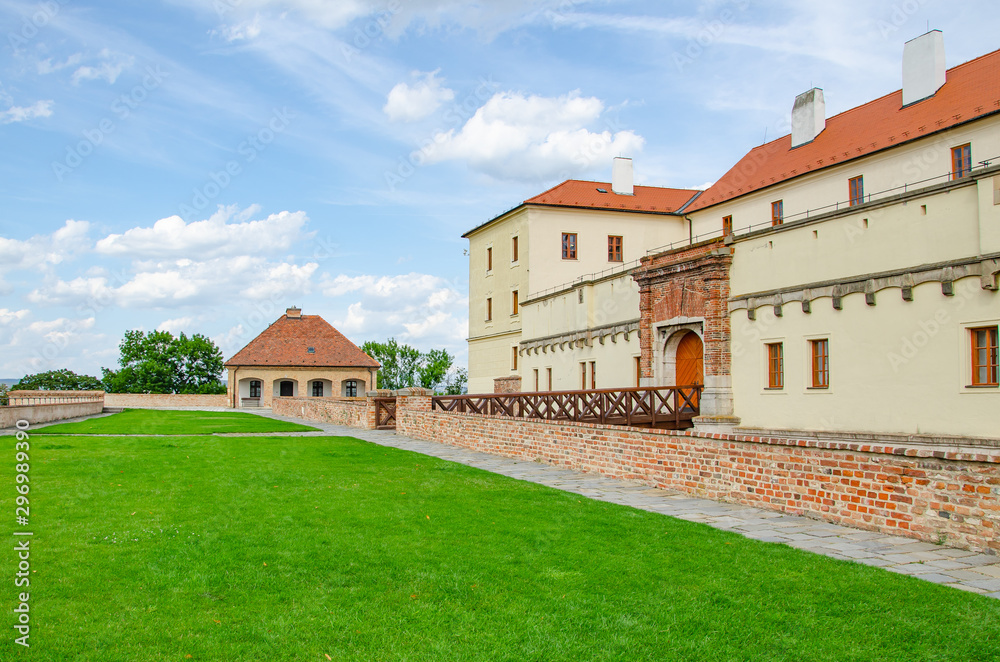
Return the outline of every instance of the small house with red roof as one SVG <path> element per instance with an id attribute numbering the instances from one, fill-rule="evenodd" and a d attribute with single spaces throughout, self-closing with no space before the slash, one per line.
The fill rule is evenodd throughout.
<path id="1" fill-rule="evenodd" d="M 377 384 L 377 371 L 381 366 L 319 315 L 303 315 L 301 309 L 293 307 L 227 361 L 230 407 L 271 407 L 273 397 L 362 397 Z"/>

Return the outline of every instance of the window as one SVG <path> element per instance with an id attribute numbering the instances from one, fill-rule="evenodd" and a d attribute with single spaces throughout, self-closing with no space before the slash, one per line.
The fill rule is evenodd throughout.
<path id="1" fill-rule="evenodd" d="M 641 386 L 641 357 L 638 356 L 634 358 L 635 364 L 635 385 L 637 388 Z"/>
<path id="2" fill-rule="evenodd" d="M 345 397 L 357 397 L 357 390 L 358 382 L 355 380 L 349 380 L 345 382 Z"/>
<path id="3" fill-rule="evenodd" d="M 511 370 L 515 372 L 518 368 L 518 350 L 517 346 L 512 348 L 512 353 Z"/>
<path id="4" fill-rule="evenodd" d="M 828 339 L 810 340 L 812 361 L 811 370 L 812 375 L 811 382 L 811 388 L 829 388 L 829 348 Z"/>
<path id="5" fill-rule="evenodd" d="M 486 250 L 487 267 L 486 268 L 488 272 L 493 270 L 493 251 L 492 247 L 488 247 Z"/>
<path id="6" fill-rule="evenodd" d="M 623 238 L 620 236 L 608 236 L 608 262 L 623 262 L 623 250 L 622 252 Z"/>
<path id="7" fill-rule="evenodd" d="M 723 236 L 728 236 L 733 234 L 733 220 L 731 215 L 727 215 L 729 216 L 724 216 L 722 220 Z"/>
<path id="8" fill-rule="evenodd" d="M 562 259 L 577 259 L 577 233 L 562 233 Z"/>
<path id="9" fill-rule="evenodd" d="M 324 387 L 322 381 L 312 381 L 312 397 L 323 397 L 324 393 Z"/>
<path id="10" fill-rule="evenodd" d="M 972 386 L 998 386 L 998 326 L 970 329 L 972 349 Z"/>
<path id="11" fill-rule="evenodd" d="M 486 298 L 486 322 L 492 321 L 492 298 Z"/>
<path id="12" fill-rule="evenodd" d="M 546 368 L 547 380 L 547 390 L 551 391 L 553 383 L 552 380 L 552 367 Z"/>
<path id="13" fill-rule="evenodd" d="M 969 175 L 971 171 L 971 144 L 968 143 L 952 149 L 952 179 L 957 179 Z"/>
<path id="14" fill-rule="evenodd" d="M 512 291 L 512 315 L 519 315 L 519 294 L 517 290 Z"/>
<path id="15" fill-rule="evenodd" d="M 779 200 L 771 203 L 772 209 L 772 226 L 776 226 L 783 223 L 783 200 Z"/>
<path id="16" fill-rule="evenodd" d="M 590 389 L 596 389 L 596 362 L 591 360 L 590 365 Z"/>
<path id="17" fill-rule="evenodd" d="M 768 370 L 768 389 L 783 389 L 783 343 L 770 343 L 766 345 L 767 350 Z"/>
<path id="18" fill-rule="evenodd" d="M 849 179 L 850 206 L 861 205 L 864 201 L 863 176 L 859 176 Z"/>
<path id="19" fill-rule="evenodd" d="M 539 371 L 537 368 L 533 370 L 534 384 L 534 391 L 537 392 L 539 391 Z"/>
<path id="20" fill-rule="evenodd" d="M 516 263 L 519 259 L 519 254 L 518 237 L 512 237 L 512 245 L 511 252 L 512 256 L 511 261 Z"/>
<path id="21" fill-rule="evenodd" d="M 262 382 L 258 380 L 251 380 L 249 386 L 249 397 L 254 398 L 260 398 L 261 394 Z"/>
<path id="22" fill-rule="evenodd" d="M 587 366 L 586 362 L 580 362 L 581 372 L 581 390 L 586 390 L 587 374 Z"/>

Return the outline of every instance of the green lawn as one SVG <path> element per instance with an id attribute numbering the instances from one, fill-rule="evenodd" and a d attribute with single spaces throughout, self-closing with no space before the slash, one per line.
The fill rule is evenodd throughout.
<path id="1" fill-rule="evenodd" d="M 63 434 L 156 435 L 230 433 L 253 433 L 315 431 L 319 429 L 243 412 L 223 412 L 184 410 L 155 410 L 127 409 L 120 413 L 78 422 L 53 425 L 38 429 L 33 433 L 40 435 Z"/>
<path id="2" fill-rule="evenodd" d="M 3 593 L 8 632 L 0 640 L 0 660 L 124 660 L 429 660 L 755 660 L 991 660 L 1000 658 L 1000 601 L 630 508 L 595 501 L 432 458 L 346 438 L 202 437 L 31 437 L 31 649 L 13 644 L 14 584 L 9 578 Z M 15 577 L 11 511 L 3 520 L 2 576 Z M 13 498 L 13 437 L 4 437 L 8 449 L 0 473 L 8 498 Z"/>

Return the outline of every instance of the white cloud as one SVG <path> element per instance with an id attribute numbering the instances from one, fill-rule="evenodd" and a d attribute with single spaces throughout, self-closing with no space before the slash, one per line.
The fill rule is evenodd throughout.
<path id="1" fill-rule="evenodd" d="M 178 335 L 179 333 L 189 331 L 195 323 L 195 319 L 190 316 L 183 317 L 165 320 L 155 327 L 157 331 L 166 331 L 174 335 Z"/>
<path id="2" fill-rule="evenodd" d="M 45 75 L 59 71 L 66 68 L 76 66 L 82 62 L 82 53 L 76 53 L 68 56 L 66 60 L 53 63 L 51 57 L 40 61 L 36 64 L 38 75 Z"/>
<path id="3" fill-rule="evenodd" d="M 88 237 L 90 225 L 87 221 L 67 220 L 63 226 L 49 235 L 36 235 L 26 240 L 17 240 L 0 237 L 0 274 L 18 269 L 35 269 L 47 265 L 62 263 L 82 251 L 89 249 L 90 245 Z"/>
<path id="4" fill-rule="evenodd" d="M 331 323 L 346 334 L 369 339 L 383 339 L 392 337 L 424 347 L 448 347 L 454 350 L 462 350 L 468 332 L 467 299 L 454 285 L 443 278 L 426 274 L 412 273 L 398 276 L 376 276 L 372 275 L 324 277 L 321 281 L 322 294 L 332 298 L 353 296 L 361 299 L 348 305 L 345 317 Z"/>
<path id="5" fill-rule="evenodd" d="M 223 37 L 227 42 L 232 43 L 238 41 L 247 41 L 255 39 L 260 35 L 262 29 L 260 16 L 256 15 L 253 19 L 240 22 L 236 24 L 223 26 L 218 30 L 212 30 L 210 34 L 217 34 Z"/>
<path id="6" fill-rule="evenodd" d="M 12 106 L 5 110 L 0 112 L 0 124 L 7 124 L 25 121 L 39 117 L 50 117 L 52 113 L 53 100 L 40 100 L 29 106 Z"/>
<path id="7" fill-rule="evenodd" d="M 581 97 L 578 90 L 558 97 L 528 96 L 514 92 L 497 93 L 469 119 L 461 129 L 436 134 L 432 144 L 425 149 L 424 156 L 429 163 L 461 159 L 474 168 L 499 179 L 532 181 L 586 172 L 598 166 L 603 168 L 615 156 L 640 152 L 645 142 L 642 137 L 629 130 L 593 132 L 588 127 L 600 120 L 605 105 L 596 97 Z"/>
<path id="8" fill-rule="evenodd" d="M 453 100 L 455 96 L 454 91 L 443 86 L 443 81 L 437 77 L 440 69 L 431 72 L 423 73 L 416 71 L 411 74 L 418 80 L 412 86 L 405 82 L 401 82 L 394 86 L 387 96 L 387 101 L 383 109 L 391 121 L 400 121 L 409 122 L 421 120 L 433 114 L 443 103 Z"/>
<path id="9" fill-rule="evenodd" d="M 23 319 L 29 315 L 29 311 L 25 309 L 15 311 L 4 308 L 0 308 L 0 326 L 8 326 L 18 321 Z"/>
<path id="10" fill-rule="evenodd" d="M 132 56 L 114 52 L 109 49 L 103 49 L 98 56 L 103 60 L 94 66 L 86 65 L 80 67 L 72 74 L 72 83 L 77 86 L 82 80 L 104 80 L 112 85 L 124 70 L 132 66 L 135 60 Z"/>
<path id="11" fill-rule="evenodd" d="M 247 220 L 260 209 L 256 205 L 241 211 L 234 205 L 221 208 L 208 219 L 187 223 L 177 215 L 159 220 L 151 227 L 134 227 L 121 234 L 112 234 L 98 241 L 96 247 L 97 252 L 107 255 L 138 257 L 176 257 L 197 256 L 201 258 L 224 256 L 271 254 L 288 250 L 295 242 L 310 236 L 302 231 L 309 220 L 304 212 L 282 212 L 270 215 L 265 220 Z"/>

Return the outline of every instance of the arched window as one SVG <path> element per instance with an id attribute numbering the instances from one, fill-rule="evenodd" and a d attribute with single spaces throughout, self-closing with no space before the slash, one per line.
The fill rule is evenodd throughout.
<path id="1" fill-rule="evenodd" d="M 262 382 L 259 380 L 251 380 L 249 386 L 249 397 L 254 398 L 261 398 L 261 392 Z"/>
<path id="2" fill-rule="evenodd" d="M 345 383 L 345 397 L 357 397 L 357 390 L 358 382 L 355 380 L 347 380 Z"/>

